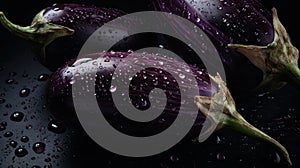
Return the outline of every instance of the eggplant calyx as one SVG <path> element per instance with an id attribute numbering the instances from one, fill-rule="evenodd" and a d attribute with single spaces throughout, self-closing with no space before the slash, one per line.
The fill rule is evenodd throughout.
<path id="1" fill-rule="evenodd" d="M 224 82 L 219 75 L 214 77 L 210 76 L 213 81 L 219 86 L 219 90 L 216 94 L 211 97 L 203 96 L 195 96 L 195 102 L 200 111 L 212 122 L 216 123 L 218 126 L 218 128 L 228 127 L 232 129 L 245 134 L 259 139 L 267 142 L 271 144 L 282 154 L 286 161 L 288 165 L 293 165 L 290 159 L 289 154 L 285 147 L 283 146 L 277 141 L 265 133 L 255 127 L 245 120 L 240 113 L 237 112 L 236 107 L 234 100 L 231 95 L 229 89 L 226 87 Z M 224 107 L 221 113 L 220 111 L 220 107 Z"/>
<path id="2" fill-rule="evenodd" d="M 286 30 L 280 21 L 277 14 L 277 10 L 274 8 L 272 8 L 272 13 L 274 32 L 274 41 L 266 46 L 247 45 L 237 44 L 228 44 L 228 47 L 233 49 L 239 52 L 245 56 L 256 66 L 263 71 L 264 75 L 263 82 L 259 85 L 257 89 L 265 87 L 263 88 L 271 87 L 269 90 L 279 89 L 280 87 L 284 86 L 284 81 L 286 81 L 285 76 L 286 73 L 294 75 L 288 76 L 294 81 L 299 83 L 300 75 L 298 66 L 299 52 L 297 48 L 293 46 Z M 292 64 L 293 68 L 289 68 Z M 280 81 L 280 84 L 277 83 Z"/>
<path id="3" fill-rule="evenodd" d="M 3 12 L 0 12 L 0 21 L 5 28 L 14 34 L 22 38 L 27 39 L 31 41 L 37 46 L 40 46 L 35 49 L 40 48 L 38 52 L 40 58 L 39 58 L 43 63 L 45 60 L 45 56 L 44 51 L 46 46 L 50 43 L 56 39 L 60 37 L 72 35 L 74 32 L 74 30 L 64 26 L 51 23 L 50 23 L 44 18 L 43 17 L 44 10 L 43 10 L 37 14 L 33 20 L 30 26 L 20 26 L 13 23 L 7 19 Z"/>

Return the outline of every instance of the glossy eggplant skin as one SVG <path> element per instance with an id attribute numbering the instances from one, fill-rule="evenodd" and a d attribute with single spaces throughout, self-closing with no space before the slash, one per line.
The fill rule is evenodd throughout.
<path id="1" fill-rule="evenodd" d="M 202 29 L 210 38 L 216 47 L 222 60 L 223 64 L 225 68 L 228 85 L 233 95 L 238 95 L 242 92 L 246 93 L 252 90 L 259 84 L 263 77 L 263 73 L 241 54 L 227 47 L 227 45 L 233 43 L 238 44 L 259 45 L 263 46 L 272 42 L 274 38 L 274 33 L 271 14 L 267 7 L 263 6 L 259 1 L 255 0 L 196 0 L 192 1 L 186 0 L 152 0 L 153 4 L 157 10 L 172 13 L 183 17 L 189 20 Z M 184 25 L 177 25 L 175 26 L 179 33 L 184 33 Z M 177 49 L 176 44 L 172 44 L 172 41 L 168 41 L 170 48 Z M 198 40 L 191 37 L 189 37 L 193 40 Z"/>
<path id="2" fill-rule="evenodd" d="M 71 59 L 76 57 L 84 43 L 89 37 L 93 33 L 100 27 L 104 24 L 116 18 L 125 14 L 124 12 L 116 9 L 99 7 L 93 6 L 87 6 L 83 4 L 58 4 L 44 9 L 43 16 L 49 23 L 53 23 L 59 25 L 65 26 L 74 30 L 74 34 L 56 39 L 55 41 L 51 43 L 45 48 L 46 60 L 45 59 L 46 65 L 50 70 L 54 71 L 60 66 L 64 64 Z"/>
<path id="3" fill-rule="evenodd" d="M 127 119 L 119 113 L 114 104 L 111 93 L 113 92 L 111 83 L 112 79 L 112 75 L 121 62 L 129 55 L 136 58 L 149 56 L 149 54 L 122 52 L 107 52 L 103 53 L 90 54 L 87 58 L 94 58 L 90 60 L 86 60 L 86 58 L 81 58 L 77 60 L 72 60 L 52 74 L 49 83 L 48 97 L 49 106 L 52 110 L 54 117 L 60 120 L 76 122 L 78 123 L 75 115 L 72 92 L 72 85 L 78 80 L 90 82 L 91 76 L 96 73 L 95 84 L 95 91 L 98 104 L 102 112 L 109 121 L 118 128 L 122 125 L 126 125 L 122 131 L 129 131 L 126 133 L 141 136 L 157 133 L 163 130 L 176 119 L 179 110 L 183 110 L 184 114 L 189 114 L 191 110 L 198 110 L 194 108 L 189 109 L 182 109 L 181 102 L 192 103 L 192 107 L 194 107 L 194 96 L 199 95 L 211 96 L 217 92 L 217 88 L 211 84 L 208 74 L 194 67 L 190 66 L 191 71 L 180 71 L 182 81 L 176 81 L 172 75 L 166 71 L 156 68 L 150 67 L 136 73 L 136 76 L 132 77 L 130 84 L 128 82 L 130 100 L 132 104 L 139 110 L 147 110 L 151 105 L 151 101 L 165 101 L 161 98 L 157 98 L 150 100 L 149 95 L 151 91 L 156 88 L 161 89 L 165 92 L 166 98 L 166 102 L 165 106 L 155 106 L 154 108 L 163 112 L 160 116 L 144 125 Z M 171 68 L 175 71 L 180 67 L 187 67 L 178 61 L 173 60 L 169 61 L 161 56 L 161 60 L 157 60 L 138 59 L 141 64 L 145 63 L 154 65 L 159 61 L 178 65 Z M 198 93 L 192 93 L 188 92 L 188 100 L 181 100 L 182 88 L 179 90 L 178 82 L 183 82 L 183 89 L 187 89 L 193 87 L 200 91 Z M 199 113 L 194 128 L 201 127 L 206 116 Z M 190 86 L 188 81 L 193 78 L 197 80 L 197 86 Z M 135 71 L 131 67 L 139 63 L 129 62 L 126 69 Z M 128 79 L 125 72 L 119 75 Z M 96 62 L 98 67 L 96 71 L 91 67 L 95 66 Z M 83 90 L 79 89 L 78 91 L 83 93 L 86 91 L 83 87 Z M 194 129 L 198 131 L 202 129 Z M 119 89 L 117 87 L 113 89 Z"/>

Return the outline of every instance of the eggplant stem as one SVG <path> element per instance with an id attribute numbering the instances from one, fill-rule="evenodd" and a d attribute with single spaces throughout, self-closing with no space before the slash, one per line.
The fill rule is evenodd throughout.
<path id="1" fill-rule="evenodd" d="M 3 12 L 0 11 L 0 21 L 1 23 L 5 28 L 11 32 L 12 32 L 16 35 L 22 38 L 26 38 L 25 39 L 29 38 L 30 40 L 34 40 L 30 34 L 34 33 L 34 29 L 29 26 L 24 27 L 14 24 L 7 19 Z"/>
<path id="2" fill-rule="evenodd" d="M 249 123 L 245 120 L 240 118 L 238 119 L 229 117 L 224 121 L 224 125 L 229 127 L 235 130 L 252 137 L 265 141 L 271 144 L 282 154 L 284 158 L 287 162 L 290 167 L 292 164 L 291 160 L 290 159 L 289 154 L 285 147 L 283 146 L 277 141 L 265 133 L 255 127 Z"/>
<path id="3" fill-rule="evenodd" d="M 236 44 L 228 44 L 228 47 L 235 50 L 239 52 L 249 59 L 253 64 L 263 71 L 264 75 L 264 80 L 259 87 L 264 88 L 270 87 L 267 89 L 270 91 L 281 88 L 285 84 L 287 80 L 300 84 L 300 71 L 298 67 L 299 52 L 297 48 L 292 44 L 287 32 L 285 28 L 280 21 L 277 14 L 277 10 L 274 8 L 272 8 L 272 13 L 274 32 L 274 38 L 272 42 L 265 46 L 248 45 Z"/>
<path id="4" fill-rule="evenodd" d="M 210 76 L 210 77 L 219 87 L 218 92 L 211 97 L 205 96 L 195 96 L 195 103 L 199 110 L 213 122 L 213 125 L 209 125 L 214 129 L 219 128 L 226 126 L 230 128 L 245 134 L 265 141 L 273 145 L 284 157 L 288 164 L 288 165 L 292 165 L 288 152 L 280 143 L 263 132 L 256 128 L 245 120 L 240 113 L 237 112 L 235 103 L 228 88 L 226 87 L 224 82 L 219 75 L 214 77 Z M 212 127 L 216 125 L 218 127 Z M 206 129 L 209 130 L 211 129 Z"/>
<path id="5" fill-rule="evenodd" d="M 39 48 L 36 47 L 37 51 L 39 59 L 43 62 L 45 62 L 45 56 L 44 52 L 46 46 L 56 39 L 60 37 L 68 36 L 74 34 L 74 30 L 64 26 L 51 23 L 50 23 L 44 18 L 43 17 L 44 10 L 43 10 L 37 14 L 33 20 L 32 24 L 29 26 L 20 26 L 13 23 L 7 19 L 3 12 L 0 11 L 0 23 L 8 30 L 12 33 L 22 38 L 29 40 L 39 46 Z"/>
<path id="6" fill-rule="evenodd" d="M 298 85 L 300 85 L 300 70 L 297 64 L 290 64 L 286 67 L 285 72 L 286 74 L 289 78 L 293 82 Z"/>

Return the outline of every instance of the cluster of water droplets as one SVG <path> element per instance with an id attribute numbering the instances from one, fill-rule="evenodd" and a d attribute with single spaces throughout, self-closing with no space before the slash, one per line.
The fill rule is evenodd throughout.
<path id="1" fill-rule="evenodd" d="M 33 75 L 26 72 L 7 72 L 5 68 L 0 68 L 0 79 L 2 84 L 0 86 L 0 143 L 2 147 L 0 151 L 1 155 L 0 163 L 0 167 L 5 166 L 6 163 L 8 167 L 13 167 L 21 165 L 28 167 L 42 167 L 50 164 L 55 165 L 60 165 L 58 159 L 52 158 L 52 156 L 56 156 L 56 151 L 52 151 L 56 148 L 53 146 L 54 142 L 51 142 L 52 137 L 48 140 L 48 136 L 52 134 L 58 138 L 60 134 L 64 134 L 66 131 L 66 127 L 57 121 L 52 119 L 47 122 L 49 113 L 47 110 L 47 104 L 45 100 L 45 92 L 43 91 L 50 75 L 46 73 L 42 73 Z M 50 158 L 51 156 L 53 162 L 47 162 L 46 158 Z M 59 146 L 60 140 L 56 140 L 57 147 Z M 45 157 L 44 163 L 39 161 Z M 25 157 L 28 161 L 24 161 Z M 10 162 L 5 161 L 10 159 Z"/>

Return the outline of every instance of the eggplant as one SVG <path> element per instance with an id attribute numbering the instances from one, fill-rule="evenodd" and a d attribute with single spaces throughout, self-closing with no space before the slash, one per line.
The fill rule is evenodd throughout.
<path id="1" fill-rule="evenodd" d="M 292 164 L 287 151 L 281 144 L 249 123 L 237 112 L 234 101 L 229 90 L 219 75 L 214 77 L 195 66 L 183 63 L 179 60 L 165 56 L 151 53 L 125 52 L 104 52 L 100 53 L 94 53 L 85 55 L 76 60 L 72 60 L 52 74 L 49 83 L 47 98 L 53 113 L 54 118 L 67 121 L 70 121 L 73 115 L 73 121 L 77 122 L 73 102 L 73 98 L 88 92 L 94 91 L 98 105 L 108 122 L 116 128 L 124 133 L 136 136 L 149 136 L 160 132 L 172 124 L 178 114 L 187 116 L 191 115 L 193 110 L 197 110 L 197 116 L 192 128 L 191 139 L 198 135 L 206 119 L 216 124 L 218 129 L 224 127 L 228 127 L 254 137 L 265 141 L 275 146 L 278 151 L 283 155 L 287 164 Z M 129 92 L 127 92 L 130 99 L 123 99 L 124 103 L 131 103 L 137 109 L 142 111 L 152 107 L 156 111 L 164 110 L 157 118 L 151 121 L 141 123 L 130 120 L 119 113 L 111 94 L 122 88 L 113 84 L 113 80 L 120 85 L 128 85 Z M 159 89 L 163 91 L 161 94 L 165 94 L 166 100 L 159 96 L 151 100 L 151 90 Z M 153 101 L 163 101 L 167 102 L 163 106 L 153 105 Z M 75 86 L 76 82 L 87 83 L 87 86 Z M 221 106 L 225 106 L 223 111 L 216 111 Z M 159 65 L 168 67 L 168 71 L 159 67 Z M 177 79 L 169 72 L 174 72 L 178 77 Z M 210 127 L 207 132 L 214 131 L 214 127 Z M 190 103 L 194 105 L 191 106 L 183 106 Z M 196 79 L 196 83 L 190 82 Z M 213 108 L 212 113 L 209 108 Z M 90 81 L 93 85 L 89 85 Z M 198 141 L 202 141 L 200 137 Z M 94 86 L 94 88 L 87 87 Z"/>
<path id="2" fill-rule="evenodd" d="M 151 0 L 156 10 L 167 12 L 181 16 L 189 20 L 202 29 L 210 38 L 216 47 L 224 64 L 228 80 L 228 84 L 230 88 L 241 88 L 240 91 L 248 91 L 263 92 L 278 89 L 285 85 L 287 81 L 291 80 L 299 83 L 300 72 L 298 66 L 298 50 L 291 44 L 291 40 L 288 36 L 285 29 L 278 19 L 275 8 L 272 11 L 257 0 L 192 0 Z M 178 29 L 178 33 L 185 33 L 185 25 L 178 23 L 174 23 L 174 27 Z M 195 37 L 190 37 L 191 40 L 196 41 Z M 178 47 L 174 45 L 175 50 Z M 241 93 L 237 90 L 237 94 Z M 240 86 L 242 82 L 243 87 Z"/>
<path id="3" fill-rule="evenodd" d="M 125 12 L 117 9 L 100 7 L 96 6 L 80 4 L 55 4 L 41 10 L 34 18 L 30 26 L 23 27 L 12 23 L 8 20 L 2 12 L 0 12 L 0 21 L 3 25 L 6 28 L 13 33 L 23 38 L 28 39 L 33 43 L 32 47 L 37 56 L 38 60 L 46 67 L 50 70 L 54 71 L 71 59 L 76 57 L 84 43 L 92 33 L 105 23 L 125 14 Z"/>

